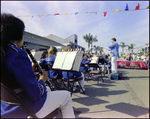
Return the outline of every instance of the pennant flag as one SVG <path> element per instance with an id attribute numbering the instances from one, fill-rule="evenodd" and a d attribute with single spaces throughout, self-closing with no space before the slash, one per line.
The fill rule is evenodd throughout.
<path id="1" fill-rule="evenodd" d="M 140 4 L 138 2 L 138 4 L 135 9 L 135 10 L 139 10 Z"/>
<path id="2" fill-rule="evenodd" d="M 76 12 L 75 15 L 80 13 Z"/>
<path id="3" fill-rule="evenodd" d="M 119 10 L 118 10 L 113 11 L 118 13 Z"/>
<path id="4" fill-rule="evenodd" d="M 107 12 L 103 12 L 104 14 L 104 18 L 107 14 Z"/>
<path id="5" fill-rule="evenodd" d="M 97 15 L 97 12 L 94 13 Z"/>
<path id="6" fill-rule="evenodd" d="M 145 9 L 149 9 L 149 5 L 148 7 Z"/>
<path id="7" fill-rule="evenodd" d="M 47 15 L 46 16 L 46 17 L 51 15 L 49 14 Z"/>
<path id="8" fill-rule="evenodd" d="M 61 15 L 59 13 L 55 13 L 55 15 Z"/>
<path id="9" fill-rule="evenodd" d="M 63 14 L 67 14 L 69 13 L 65 13 Z"/>
<path id="10" fill-rule="evenodd" d="M 129 10 L 128 5 L 126 2 L 126 6 L 125 11 L 128 11 Z"/>
<path id="11" fill-rule="evenodd" d="M 16 17 L 21 17 L 19 16 L 18 16 Z"/>
<path id="12" fill-rule="evenodd" d="M 42 15 L 39 15 L 39 21 L 40 19 Z"/>
<path id="13" fill-rule="evenodd" d="M 25 18 L 28 16 L 25 16 L 24 19 L 25 21 Z"/>
<path id="14" fill-rule="evenodd" d="M 86 12 L 84 13 L 89 13 L 87 12 Z"/>
<path id="15" fill-rule="evenodd" d="M 33 18 L 35 16 L 33 15 L 31 18 Z"/>

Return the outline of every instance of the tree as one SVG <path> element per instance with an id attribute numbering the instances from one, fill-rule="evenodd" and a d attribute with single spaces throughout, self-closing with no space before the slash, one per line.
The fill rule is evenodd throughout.
<path id="1" fill-rule="evenodd" d="M 92 44 L 93 46 L 93 42 L 97 42 L 98 40 L 96 35 L 94 38 L 92 34 L 91 46 L 91 50 L 93 48 Z"/>
<path id="2" fill-rule="evenodd" d="M 124 47 L 129 46 L 124 44 L 126 43 L 122 42 L 121 42 L 119 46 L 122 47 L 122 52 L 124 55 Z"/>
<path id="3" fill-rule="evenodd" d="M 103 52 L 103 47 L 98 46 L 94 45 L 93 48 L 94 46 L 94 51 L 97 51 L 95 52 L 99 51 Z"/>
<path id="4" fill-rule="evenodd" d="M 85 40 L 85 42 L 87 42 L 88 43 L 88 51 L 90 49 L 90 45 L 91 45 L 91 49 L 93 44 L 93 42 L 96 42 L 99 41 L 97 40 L 97 36 L 93 37 L 93 35 L 92 35 L 90 33 L 85 35 L 85 36 L 83 36 L 83 38 Z M 92 49 L 91 50 L 92 50 Z"/>
<path id="5" fill-rule="evenodd" d="M 144 53 L 145 49 L 144 51 L 144 48 L 142 48 L 138 50 L 142 52 L 140 53 Z"/>
<path id="6" fill-rule="evenodd" d="M 86 40 L 84 41 L 88 43 L 88 50 L 90 50 L 90 46 L 92 39 L 90 32 L 87 36 L 87 33 L 84 37 L 83 35 L 83 39 Z"/>
<path id="7" fill-rule="evenodd" d="M 136 44 L 132 44 L 128 45 L 125 45 L 129 48 L 128 49 L 130 53 L 130 49 L 132 54 L 133 54 L 133 49 L 135 45 Z"/>

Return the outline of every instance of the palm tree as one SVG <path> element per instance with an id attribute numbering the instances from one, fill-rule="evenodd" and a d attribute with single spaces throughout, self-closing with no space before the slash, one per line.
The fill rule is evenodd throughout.
<path id="1" fill-rule="evenodd" d="M 89 33 L 88 35 L 87 34 L 85 36 L 83 36 L 83 39 L 88 43 L 88 50 L 90 49 L 90 45 L 91 45 L 91 48 L 92 48 L 93 42 L 97 42 L 98 40 L 97 40 L 97 36 L 93 37 L 94 36 Z M 91 50 L 92 50 L 92 49 Z"/>
<path id="2" fill-rule="evenodd" d="M 97 42 L 98 41 L 97 36 L 93 37 L 93 35 L 91 35 L 92 37 L 91 44 L 91 48 L 93 48 L 93 42 Z"/>
<path id="3" fill-rule="evenodd" d="M 97 52 L 100 47 L 95 45 L 92 47 L 94 47 L 94 51 L 96 51 Z"/>
<path id="4" fill-rule="evenodd" d="M 145 50 L 144 49 L 144 48 L 142 48 L 138 50 L 141 51 L 143 54 Z"/>
<path id="5" fill-rule="evenodd" d="M 132 54 L 133 54 L 133 51 L 135 44 L 130 44 L 130 46 Z"/>
<path id="6" fill-rule="evenodd" d="M 90 50 L 90 46 L 92 39 L 91 34 L 90 36 L 90 32 L 88 36 L 87 33 L 84 37 L 83 35 L 83 39 L 86 40 L 84 41 L 88 43 L 88 50 Z"/>
<path id="7" fill-rule="evenodd" d="M 130 53 L 130 49 L 132 54 L 133 54 L 133 49 L 135 45 L 136 44 L 132 44 L 128 45 L 125 45 L 129 48 L 128 49 Z"/>
<path id="8" fill-rule="evenodd" d="M 126 43 L 122 42 L 121 42 L 119 46 L 122 47 L 122 52 L 124 55 L 124 47 L 128 46 L 124 44 Z"/>

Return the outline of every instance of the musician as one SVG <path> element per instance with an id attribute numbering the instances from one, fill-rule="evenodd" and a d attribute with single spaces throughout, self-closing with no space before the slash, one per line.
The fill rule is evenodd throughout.
<path id="1" fill-rule="evenodd" d="M 53 66 L 56 56 L 57 52 L 57 48 L 53 46 L 51 46 L 48 51 L 48 57 L 46 59 L 48 65 L 51 65 L 51 68 Z M 49 74 L 49 78 L 56 78 L 57 77 L 58 78 L 62 78 L 62 74 L 61 70 L 55 70 L 55 71 L 50 69 L 48 72 Z M 60 60 L 61 60 L 61 59 L 60 58 Z"/>
<path id="2" fill-rule="evenodd" d="M 119 46 L 117 42 L 116 43 L 116 38 L 112 38 L 111 40 L 112 44 L 110 45 L 109 46 L 107 42 L 107 44 L 110 51 L 111 61 L 111 66 L 112 64 L 111 69 L 112 74 L 113 73 L 117 73 L 117 61 L 116 63 L 118 56 L 119 58 Z"/>
<path id="3" fill-rule="evenodd" d="M 91 61 L 92 60 L 87 60 L 87 56 L 88 55 L 84 54 L 83 55 L 81 62 L 83 65 L 88 65 Z M 80 70 L 81 72 L 86 71 L 89 69 L 88 67 L 84 66 L 80 66 Z"/>
<path id="4" fill-rule="evenodd" d="M 46 59 L 48 56 L 48 52 L 47 51 L 43 51 L 43 52 L 40 59 L 40 65 L 42 68 L 43 69 L 47 70 L 48 71 L 49 70 L 47 64 Z"/>
<path id="5" fill-rule="evenodd" d="M 85 91 L 84 84 L 84 80 L 85 80 L 84 75 L 83 73 L 79 71 L 80 72 L 75 72 L 75 76 L 74 73 L 69 72 L 69 79 L 74 79 L 74 76 L 78 77 L 76 78 L 82 77 L 83 79 L 79 81 L 81 82 L 80 83 L 81 85 L 83 90 Z M 71 51 L 73 47 L 71 46 L 73 45 L 67 45 L 65 49 L 63 50 L 66 51 Z M 67 72 L 63 71 L 62 72 L 62 77 L 65 79 L 67 79 Z M 76 83 L 75 81 L 73 91 L 76 91 Z M 79 91 L 82 93 L 82 90 Z"/>
<path id="6" fill-rule="evenodd" d="M 52 92 L 47 89 L 49 88 L 45 86 L 45 82 L 48 78 L 48 74 L 45 70 L 43 73 L 40 77 L 38 82 L 32 68 L 30 60 L 27 55 L 25 51 L 20 48 L 23 44 L 24 40 L 23 41 L 24 24 L 21 20 L 14 16 L 10 14 L 6 14 L 4 13 L 2 14 L 1 15 L 1 83 L 2 83 L 18 94 L 27 105 L 35 114 L 38 118 L 43 118 L 53 111 L 54 110 L 59 107 L 62 109 L 62 114 L 64 118 L 74 118 L 74 113 L 72 107 L 72 102 L 70 94 L 68 91 L 54 91 Z M 25 118 L 29 115 L 21 105 L 15 105 L 10 103 L 12 102 L 5 102 L 1 101 L 1 117 L 4 118 Z"/>

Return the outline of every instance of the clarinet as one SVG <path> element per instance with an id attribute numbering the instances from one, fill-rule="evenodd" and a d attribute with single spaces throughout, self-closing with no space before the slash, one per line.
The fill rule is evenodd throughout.
<path id="1" fill-rule="evenodd" d="M 23 44 L 22 49 L 26 51 L 26 52 L 30 57 L 33 63 L 34 63 L 38 70 L 41 75 L 42 75 L 43 72 L 41 67 L 38 63 L 36 59 L 34 57 L 31 52 L 27 47 L 28 46 L 24 45 Z M 45 83 L 50 87 L 51 87 L 50 84 L 49 80 L 48 79 Z"/>

